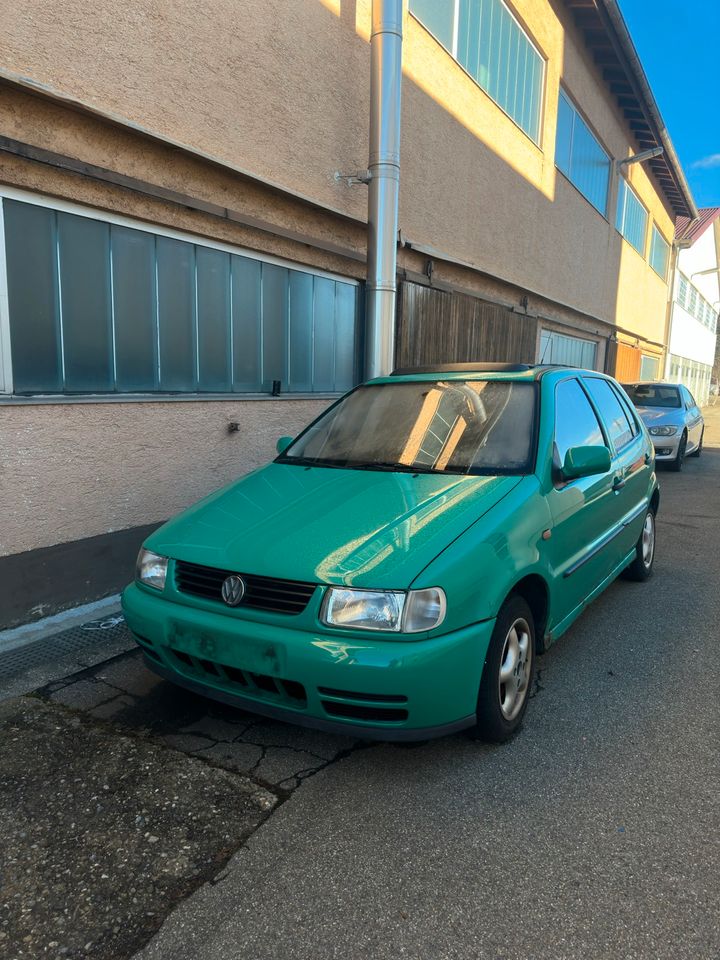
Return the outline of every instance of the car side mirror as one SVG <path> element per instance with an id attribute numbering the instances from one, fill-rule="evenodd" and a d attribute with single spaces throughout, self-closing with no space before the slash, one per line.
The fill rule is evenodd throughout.
<path id="1" fill-rule="evenodd" d="M 583 477 L 607 473 L 611 467 L 611 459 L 610 452 L 607 447 L 598 445 L 592 446 L 579 446 L 568 449 L 566 453 L 562 470 L 562 476 L 564 480 L 571 480 Z"/>
<path id="2" fill-rule="evenodd" d="M 290 436 L 281 436 L 276 443 L 276 449 L 278 454 L 282 454 L 290 445 L 293 442 L 294 438 Z"/>

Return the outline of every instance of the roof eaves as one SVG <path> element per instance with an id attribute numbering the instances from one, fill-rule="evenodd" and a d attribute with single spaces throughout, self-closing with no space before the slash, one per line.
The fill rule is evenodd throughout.
<path id="1" fill-rule="evenodd" d="M 675 215 L 696 219 L 698 213 L 692 194 L 626 24 L 616 0 L 565 0 L 566 5 L 574 14 L 579 27 L 586 35 L 588 44 L 612 91 L 616 94 L 629 126 L 633 131 L 640 151 L 659 145 L 663 147 L 663 155 L 649 161 L 649 166 Z M 613 82 L 614 77 L 619 77 L 618 82 Z"/>
<path id="2" fill-rule="evenodd" d="M 691 245 L 702 236 L 705 232 L 720 216 L 720 207 L 699 208 L 697 219 L 692 219 L 685 217 L 678 217 L 676 221 L 676 226 L 675 237 L 676 241 L 681 240 L 689 240 Z"/>

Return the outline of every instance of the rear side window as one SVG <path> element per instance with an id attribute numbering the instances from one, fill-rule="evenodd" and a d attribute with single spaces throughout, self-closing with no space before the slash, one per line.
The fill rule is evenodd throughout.
<path id="1" fill-rule="evenodd" d="M 595 402 L 608 430 L 609 435 L 616 449 L 620 449 L 629 443 L 633 438 L 633 431 L 628 417 L 613 389 L 607 381 L 596 378 L 586 377 L 585 382 L 592 397 Z"/>
<path id="2" fill-rule="evenodd" d="M 578 380 L 572 379 L 561 382 L 556 390 L 555 435 L 555 451 L 558 466 L 562 466 L 567 450 L 572 447 L 581 446 L 606 445 L 597 417 Z"/>

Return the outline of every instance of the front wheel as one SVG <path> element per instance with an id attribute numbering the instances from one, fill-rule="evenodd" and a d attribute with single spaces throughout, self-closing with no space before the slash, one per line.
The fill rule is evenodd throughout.
<path id="1" fill-rule="evenodd" d="M 692 457 L 696 458 L 700 456 L 702 452 L 703 447 L 704 433 L 704 429 L 702 430 L 698 446 L 694 452 L 688 455 Z"/>
<path id="2" fill-rule="evenodd" d="M 679 472 L 682 470 L 685 457 L 685 453 L 687 445 L 687 434 L 683 432 L 678 448 L 677 454 L 674 460 L 669 463 L 669 467 L 672 471 Z"/>
<path id="3" fill-rule="evenodd" d="M 643 582 L 652 577 L 655 554 L 656 534 L 655 515 L 653 510 L 649 509 L 646 515 L 641 534 L 636 545 L 635 557 L 632 562 L 623 573 L 624 578 L 638 582 Z"/>
<path id="4" fill-rule="evenodd" d="M 515 595 L 507 599 L 499 612 L 487 652 L 480 685 L 476 713 L 477 722 L 471 733 L 476 737 L 488 742 L 501 743 L 510 739 L 520 727 L 526 710 L 534 674 L 535 660 L 535 631 L 533 615 L 527 603 L 522 597 Z"/>

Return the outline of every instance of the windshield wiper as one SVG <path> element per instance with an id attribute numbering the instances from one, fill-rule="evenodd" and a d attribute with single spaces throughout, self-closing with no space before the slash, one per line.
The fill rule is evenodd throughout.
<path id="1" fill-rule="evenodd" d="M 344 462 L 325 460 L 309 457 L 290 456 L 292 457 L 278 457 L 274 462 L 286 465 L 297 465 L 309 467 L 319 467 L 340 468 L 344 468 Z"/>
<path id="2" fill-rule="evenodd" d="M 311 467 L 325 467 L 339 469 L 368 470 L 383 472 L 389 472 L 406 473 L 414 475 L 423 474 L 457 474 L 464 475 L 468 472 L 462 468 L 438 470 L 428 465 L 419 465 L 403 464 L 395 462 L 377 461 L 350 461 L 326 460 L 307 457 L 279 457 L 274 461 L 278 463 Z"/>
<path id="3" fill-rule="evenodd" d="M 348 461 L 346 465 L 347 469 L 372 470 L 376 470 L 392 472 L 398 472 L 414 474 L 439 474 L 445 472 L 436 470 L 429 466 L 425 465 L 412 465 L 379 461 L 366 461 L 352 462 Z"/>

